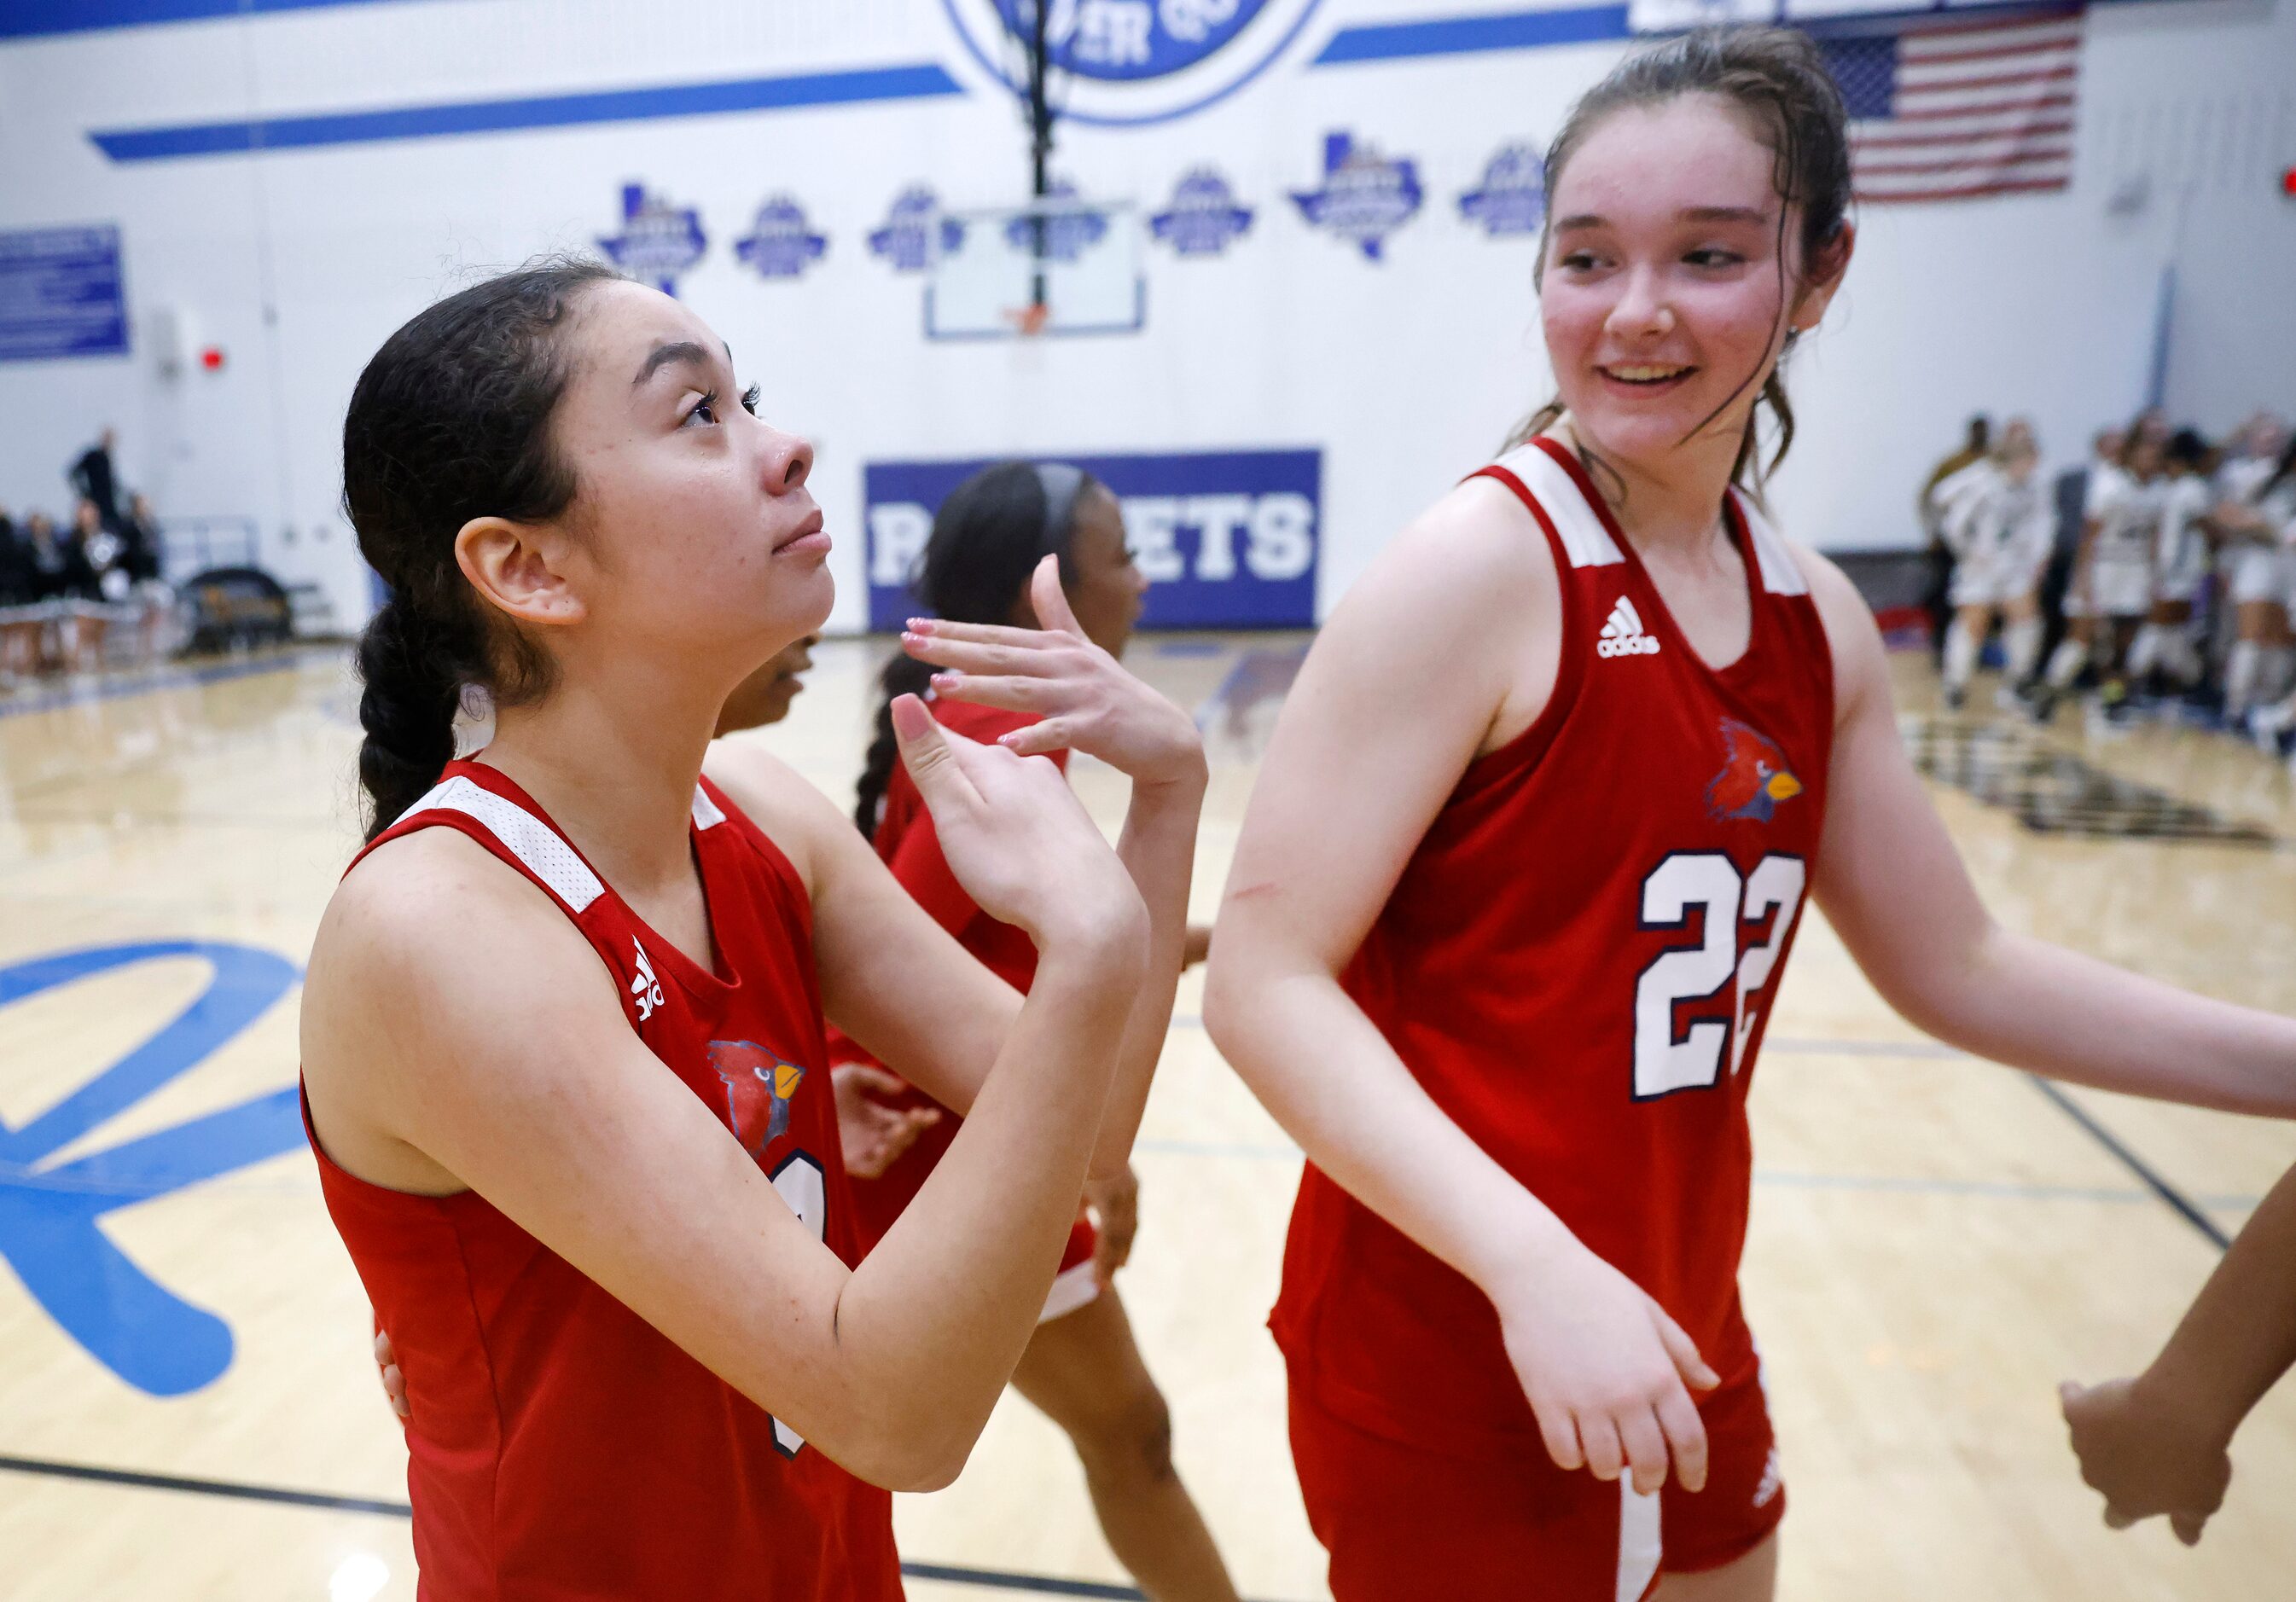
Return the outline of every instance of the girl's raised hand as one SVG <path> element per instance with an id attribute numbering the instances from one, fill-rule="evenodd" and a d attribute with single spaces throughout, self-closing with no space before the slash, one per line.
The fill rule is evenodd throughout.
<path id="1" fill-rule="evenodd" d="M 1146 915 L 1128 873 L 1052 762 L 974 741 L 940 726 L 918 697 L 897 697 L 890 708 L 903 760 L 928 808 L 945 858 L 962 888 L 988 916 L 1020 928 L 1043 949 L 1048 940 L 1072 938 L 1092 942 L 1144 928 Z"/>
<path id="2" fill-rule="evenodd" d="M 1036 630 L 922 618 L 911 619 L 901 643 L 909 655 L 936 666 L 933 691 L 950 699 L 1037 715 L 1040 722 L 1004 736 L 999 743 L 1019 755 L 1035 756 L 1066 748 L 1091 755 L 1148 786 L 1204 779 L 1205 761 L 1200 734 L 1186 713 L 1124 669 L 1114 657 L 1085 636 L 1060 585 L 1057 558 L 1047 555 L 1031 577 L 1031 599 L 1042 627 Z"/>

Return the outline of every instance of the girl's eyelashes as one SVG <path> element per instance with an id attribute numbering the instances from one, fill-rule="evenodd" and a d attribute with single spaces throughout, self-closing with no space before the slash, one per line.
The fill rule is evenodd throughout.
<path id="1" fill-rule="evenodd" d="M 714 426 L 719 422 L 721 397 L 715 388 L 703 392 L 681 421 L 681 428 L 699 419 L 704 424 Z M 761 391 L 759 386 L 754 383 L 740 396 L 740 405 L 754 417 Z"/>

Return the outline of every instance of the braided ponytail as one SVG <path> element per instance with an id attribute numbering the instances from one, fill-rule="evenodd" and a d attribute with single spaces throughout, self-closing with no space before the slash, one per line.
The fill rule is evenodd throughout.
<path id="1" fill-rule="evenodd" d="M 367 839 L 382 832 L 434 783 L 454 753 L 454 717 L 466 685 L 484 688 L 499 707 L 540 696 L 552 680 L 548 656 L 507 619 L 491 615 L 460 571 L 454 548 L 461 527 L 480 516 L 538 522 L 561 513 L 575 494 L 575 476 L 553 448 L 548 424 L 569 376 L 560 341 L 581 290 L 619 275 L 602 263 L 570 258 L 545 262 L 489 280 L 432 305 L 391 335 L 360 375 L 345 417 L 343 440 L 344 503 L 364 557 L 393 591 L 362 635 L 357 657 L 363 689 L 360 781 L 368 801 Z"/>
<path id="2" fill-rule="evenodd" d="M 882 694 L 874 718 L 873 737 L 865 755 L 864 770 L 857 782 L 854 819 L 864 837 L 873 840 L 893 771 L 898 762 L 898 742 L 892 718 L 891 703 L 902 694 L 923 695 L 929 688 L 933 667 L 898 650 L 887 663 L 880 677 Z"/>
<path id="3" fill-rule="evenodd" d="M 360 637 L 357 655 L 357 672 L 364 684 L 358 712 L 365 735 L 358 759 L 359 781 L 371 804 L 369 839 L 387 828 L 435 783 L 455 752 L 454 718 L 460 699 L 461 678 L 441 655 L 425 650 L 419 638 L 422 625 L 416 610 L 395 595 L 374 617 Z"/>

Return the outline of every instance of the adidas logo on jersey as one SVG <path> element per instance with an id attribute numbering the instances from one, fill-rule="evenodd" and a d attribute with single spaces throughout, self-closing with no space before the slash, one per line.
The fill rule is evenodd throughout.
<path id="1" fill-rule="evenodd" d="M 1602 631 L 1597 645 L 1598 657 L 1608 658 L 1658 654 L 1661 649 L 1660 641 L 1645 633 L 1637 611 L 1629 598 L 1621 596 L 1613 608 Z"/>
<path id="2" fill-rule="evenodd" d="M 664 994 L 643 945 L 634 938 L 634 946 L 637 973 L 630 983 L 629 989 L 636 1001 L 640 1022 L 649 1021 L 654 1010 L 663 1005 Z"/>

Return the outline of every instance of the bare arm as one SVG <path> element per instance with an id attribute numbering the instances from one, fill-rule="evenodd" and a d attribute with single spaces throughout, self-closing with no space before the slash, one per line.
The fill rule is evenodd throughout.
<path id="1" fill-rule="evenodd" d="M 861 1477 L 906 1489 L 939 1485 L 953 1478 L 1032 1331 L 1074 1211 L 1145 940 L 1136 895 L 1055 772 L 1000 753 L 964 752 L 912 703 L 907 756 L 932 743 L 919 783 L 979 900 L 1033 932 L 1042 952 L 1038 978 L 997 1052 L 968 1123 L 929 1184 L 933 1204 L 912 1210 L 858 1269 L 849 1271 L 815 1238 L 701 1100 L 668 1073 L 628 1029 L 610 975 L 547 898 L 464 838 L 436 830 L 384 847 L 346 880 L 315 950 L 304 1009 L 305 1060 L 316 1121 L 337 1160 L 378 1177 L 419 1164 L 439 1177 L 435 1188 L 474 1189 L 744 1394 Z"/>
<path id="2" fill-rule="evenodd" d="M 2088 1388 L 2068 1384 L 2060 1394 L 2085 1480 L 2106 1497 L 2106 1520 L 2118 1527 L 2156 1514 L 2169 1515 L 2178 1536 L 2191 1545 L 2220 1503 L 2230 1477 L 2229 1444 L 2242 1420 L 2296 1361 L 2296 1170 L 2290 1171 L 2268 1193 L 2203 1287 L 2169 1342 L 2143 1375 Z"/>
<path id="3" fill-rule="evenodd" d="M 1493 1297 L 1551 1452 L 1567 1468 L 1585 1462 L 1610 1478 L 1630 1459 L 1644 1489 L 1664 1475 L 1670 1440 L 1687 1483 L 1702 1483 L 1703 1435 L 1673 1370 L 1699 1368 L 1694 1352 L 1671 1361 L 1670 1321 L 1614 1271 L 1595 1260 L 1545 1205 L 1488 1156 L 1439 1108 L 1337 981 L 1420 840 L 1472 760 L 1533 722 L 1553 687 L 1560 631 L 1559 589 L 1542 535 L 1504 489 L 1471 481 L 1406 531 L 1356 586 L 1319 634 L 1282 714 L 1241 835 L 1208 969 L 1205 1020 L 1221 1050 L 1275 1118 L 1337 1183 Z M 1653 1371 L 1672 1391 L 1657 1402 Z"/>
<path id="4" fill-rule="evenodd" d="M 1906 756 L 1897 729 L 1882 643 L 1860 596 L 1831 562 L 1802 552 L 1834 655 L 1837 713 L 1826 819 L 1814 890 L 1826 915 L 1865 973 L 1894 1008 L 1922 1029 L 1974 1054 L 2076 1083 L 2234 1111 L 2296 1117 L 2296 1022 L 2196 995 L 2002 928 L 1988 913 Z"/>

